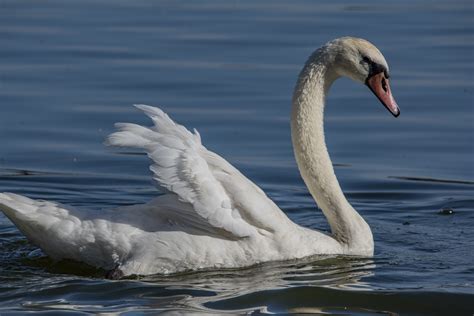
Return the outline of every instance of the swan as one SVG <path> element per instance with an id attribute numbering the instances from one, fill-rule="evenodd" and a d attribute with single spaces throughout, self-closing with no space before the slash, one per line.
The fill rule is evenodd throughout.
<path id="1" fill-rule="evenodd" d="M 199 269 L 244 267 L 267 261 L 277 261 L 301 258 L 316 255 L 342 255 L 372 256 L 374 251 L 373 237 L 369 226 L 345 198 L 334 172 L 325 142 L 323 123 L 324 102 L 331 85 L 338 77 L 345 76 L 367 85 L 389 111 L 397 118 L 400 112 L 390 90 L 388 65 L 380 51 L 370 42 L 360 38 L 344 37 L 330 41 L 315 51 L 309 58 L 299 75 L 292 99 L 291 120 L 291 133 L 296 161 L 305 184 L 327 219 L 331 229 L 330 235 L 300 226 L 290 220 L 280 208 L 259 188 L 223 158 L 202 145 L 200 134 L 195 130 L 191 132 L 175 122 L 159 108 L 143 105 L 134 105 L 154 121 L 152 128 L 129 123 L 116 123 L 117 131 L 108 136 L 105 145 L 137 148 L 146 152 L 152 163 L 150 169 L 158 188 L 165 192 L 147 203 L 102 211 L 82 210 L 43 200 L 37 200 L 11 193 L 0 193 L 0 208 L 27 238 L 54 260 L 71 259 L 107 270 L 109 277 L 115 278 L 130 275 L 166 274 Z"/>

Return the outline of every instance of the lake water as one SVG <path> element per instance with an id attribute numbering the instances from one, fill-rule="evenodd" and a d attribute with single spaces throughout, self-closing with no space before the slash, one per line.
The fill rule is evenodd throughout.
<path id="1" fill-rule="evenodd" d="M 6 191 L 83 207 L 106 208 L 148 201 L 157 194 L 150 177 L 147 157 L 132 151 L 111 151 L 102 146 L 103 138 L 113 130 L 113 123 L 122 121 L 149 124 L 148 119 L 130 105 L 140 103 L 160 106 L 182 125 L 199 130 L 206 146 L 226 158 L 257 184 L 298 224 L 327 231 L 328 225 L 308 193 L 295 164 L 290 140 L 289 117 L 292 90 L 298 73 L 310 52 L 329 40 L 346 34 L 366 38 L 380 47 L 390 65 L 392 90 L 401 108 L 401 116 L 395 120 L 365 87 L 343 78 L 332 87 L 326 112 L 327 143 L 341 184 L 349 200 L 372 226 L 376 247 L 374 259 L 334 257 L 262 265 L 240 270 L 203 272 L 116 281 L 104 280 L 102 272 L 73 262 L 53 263 L 26 240 L 5 216 L 0 213 L 0 315 L 32 313 L 80 315 L 90 313 L 154 314 L 159 311 L 180 313 L 295 312 L 349 314 L 474 314 L 474 77 L 474 10 L 472 1 L 338 1 L 194 1 L 0 1 L 0 192 Z M 454 214 L 440 215 L 442 208 L 453 208 Z"/>

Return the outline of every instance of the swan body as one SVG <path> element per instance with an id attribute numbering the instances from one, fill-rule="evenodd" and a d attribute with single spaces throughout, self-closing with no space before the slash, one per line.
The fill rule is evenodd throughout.
<path id="1" fill-rule="evenodd" d="M 372 234 L 368 225 L 347 201 L 337 181 L 325 143 L 323 123 L 324 99 L 333 81 L 342 75 L 365 83 L 396 117 L 399 111 L 388 86 L 388 67 L 382 54 L 370 43 L 361 39 L 346 37 L 331 41 L 312 54 L 301 72 L 294 92 L 291 119 L 292 139 L 297 163 L 306 185 L 328 220 L 333 234 L 329 235 L 300 226 L 291 221 L 265 193 L 224 159 L 203 146 L 198 131 L 192 133 L 172 120 L 160 109 L 144 105 L 135 105 L 155 123 L 150 128 L 128 123 L 116 123 L 118 131 L 110 135 L 106 141 L 108 145 L 138 148 L 145 151 L 152 162 L 150 169 L 157 185 L 164 193 L 145 204 L 129 206 L 106 211 L 86 211 L 46 201 L 32 199 L 11 193 L 0 193 L 0 208 L 25 236 L 53 259 L 71 259 L 109 270 L 119 269 L 121 275 L 167 273 L 208 268 L 237 268 L 267 261 L 293 259 L 319 254 L 338 254 L 372 256 L 374 248 Z"/>

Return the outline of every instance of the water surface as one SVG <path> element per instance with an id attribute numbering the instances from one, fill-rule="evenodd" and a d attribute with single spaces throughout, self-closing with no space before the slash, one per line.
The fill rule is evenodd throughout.
<path id="1" fill-rule="evenodd" d="M 136 102 L 160 106 L 175 119 L 189 128 L 198 128 L 207 147 L 223 156 L 259 185 L 297 224 L 328 231 L 328 226 L 306 190 L 294 162 L 290 139 L 289 118 L 292 88 L 302 64 L 314 49 L 335 37 L 351 35 L 369 39 L 382 50 L 391 67 L 391 85 L 402 114 L 395 120 L 366 88 L 343 78 L 331 89 L 326 112 L 327 142 L 340 182 L 349 199 L 372 227 L 376 244 L 375 258 L 316 257 L 301 261 L 268 264 L 239 270 L 190 273 L 174 276 L 155 276 L 114 282 L 102 279 L 103 272 L 72 262 L 53 263 L 23 237 L 10 221 L 0 214 L 0 314 L 47 313 L 74 314 L 115 312 L 135 315 L 162 312 L 292 312 L 354 314 L 400 313 L 405 314 L 472 314 L 474 310 L 474 176 L 473 75 L 474 67 L 473 4 L 468 1 L 401 1 L 386 3 L 375 1 L 323 1 L 183 2 L 111 1 L 49 2 L 3 0 L 0 6 L 0 192 L 7 191 L 82 207 L 99 209 L 148 201 L 157 194 L 149 176 L 147 157 L 132 151 L 110 151 L 102 146 L 103 138 L 113 130 L 113 122 L 127 121 L 149 125 L 148 119 L 130 106 Z M 442 208 L 452 208 L 455 214 L 441 215 Z"/>

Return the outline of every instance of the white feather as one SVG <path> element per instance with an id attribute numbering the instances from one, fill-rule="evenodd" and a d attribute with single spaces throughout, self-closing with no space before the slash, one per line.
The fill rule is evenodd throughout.
<path id="1" fill-rule="evenodd" d="M 144 105 L 136 105 L 136 107 L 143 111 L 152 119 L 154 126 L 150 128 L 146 128 L 132 124 L 121 124 L 117 126 L 119 131 L 109 136 L 107 144 L 118 146 L 125 146 L 139 148 L 145 151 L 153 162 L 150 169 L 154 174 L 153 178 L 159 186 L 177 195 L 182 202 L 190 203 L 197 214 L 198 214 L 210 224 L 216 228 L 223 229 L 237 237 L 247 237 L 256 233 L 255 228 L 240 217 L 232 217 L 232 212 L 240 212 L 234 207 L 231 199 L 223 186 L 214 176 L 212 167 L 206 162 L 206 157 L 211 156 L 209 151 L 201 144 L 199 133 L 192 134 L 182 126 L 174 122 L 160 109 Z M 229 164 L 222 159 L 221 163 Z M 227 169 L 233 168 L 229 165 Z"/>

